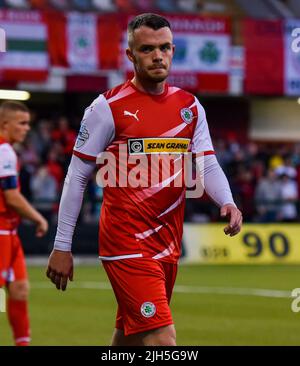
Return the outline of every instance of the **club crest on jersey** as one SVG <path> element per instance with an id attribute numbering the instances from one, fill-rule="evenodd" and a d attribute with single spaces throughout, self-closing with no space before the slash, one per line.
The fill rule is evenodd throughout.
<path id="1" fill-rule="evenodd" d="M 141 306 L 141 313 L 144 317 L 148 318 L 154 316 L 156 312 L 156 306 L 151 302 L 144 302 Z"/>
<path id="2" fill-rule="evenodd" d="M 180 113 L 182 118 L 184 122 L 188 124 L 192 122 L 193 118 L 194 118 L 192 110 L 188 108 L 184 108 L 182 109 L 181 109 Z"/>
<path id="3" fill-rule="evenodd" d="M 89 138 L 89 133 L 87 128 L 83 123 L 80 128 L 80 129 L 76 142 L 76 148 L 79 148 L 83 146 Z"/>

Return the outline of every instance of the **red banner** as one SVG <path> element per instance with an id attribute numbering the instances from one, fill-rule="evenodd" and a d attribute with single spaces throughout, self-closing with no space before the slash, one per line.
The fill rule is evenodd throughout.
<path id="1" fill-rule="evenodd" d="M 245 20 L 243 23 L 243 30 L 245 49 L 245 58 L 246 62 L 245 75 L 245 92 L 251 94 L 257 94 L 282 95 L 284 92 L 284 54 L 283 31 L 283 24 L 281 20 Z"/>

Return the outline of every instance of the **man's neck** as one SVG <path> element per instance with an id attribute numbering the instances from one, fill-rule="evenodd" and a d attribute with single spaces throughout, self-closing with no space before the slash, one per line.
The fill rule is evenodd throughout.
<path id="1" fill-rule="evenodd" d="M 146 93 L 155 95 L 159 95 L 163 93 L 165 89 L 165 86 L 166 82 L 164 81 L 157 83 L 145 81 L 141 82 L 135 75 L 134 77 L 131 81 L 135 86 L 135 87 L 141 91 Z"/>
<path id="2" fill-rule="evenodd" d="M 1 132 L 0 130 L 0 139 L 3 140 L 4 140 L 9 143 L 12 144 L 12 141 L 10 141 L 8 134 L 4 133 L 6 132 Z"/>

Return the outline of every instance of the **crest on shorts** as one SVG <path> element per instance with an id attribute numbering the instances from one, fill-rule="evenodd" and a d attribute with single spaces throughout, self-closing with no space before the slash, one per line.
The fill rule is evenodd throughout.
<path id="1" fill-rule="evenodd" d="M 151 302 L 144 302 L 141 307 L 141 313 L 143 316 L 148 318 L 154 316 L 154 315 L 156 312 L 156 306 Z"/>
<path id="2" fill-rule="evenodd" d="M 181 109 L 180 113 L 182 118 L 184 122 L 188 124 L 192 122 L 194 115 L 193 117 L 193 113 L 191 109 L 187 108 L 182 108 L 184 109 Z"/>

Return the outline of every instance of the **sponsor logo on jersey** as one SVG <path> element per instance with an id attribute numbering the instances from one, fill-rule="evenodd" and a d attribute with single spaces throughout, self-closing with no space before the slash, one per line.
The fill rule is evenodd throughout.
<path id="1" fill-rule="evenodd" d="M 89 133 L 87 128 L 83 123 L 80 128 L 80 130 L 75 144 L 76 148 L 81 148 L 86 142 L 89 138 Z"/>
<path id="2" fill-rule="evenodd" d="M 186 138 L 144 138 L 140 139 L 128 139 L 128 149 L 130 155 L 137 154 L 142 154 L 165 153 L 187 153 L 190 143 L 190 139 Z"/>
<path id="3" fill-rule="evenodd" d="M 124 116 L 130 116 L 134 118 L 138 121 L 139 121 L 139 117 L 138 119 L 137 114 L 139 111 L 138 109 L 135 113 L 132 113 L 126 110 L 124 110 Z"/>
<path id="4" fill-rule="evenodd" d="M 151 302 L 144 302 L 141 306 L 141 313 L 144 317 L 148 318 L 154 316 L 156 312 L 156 306 Z"/>
<path id="5" fill-rule="evenodd" d="M 182 118 L 184 122 L 188 124 L 192 122 L 194 117 L 193 114 L 192 110 L 188 108 L 184 108 L 182 109 L 181 109 L 180 113 Z"/>

